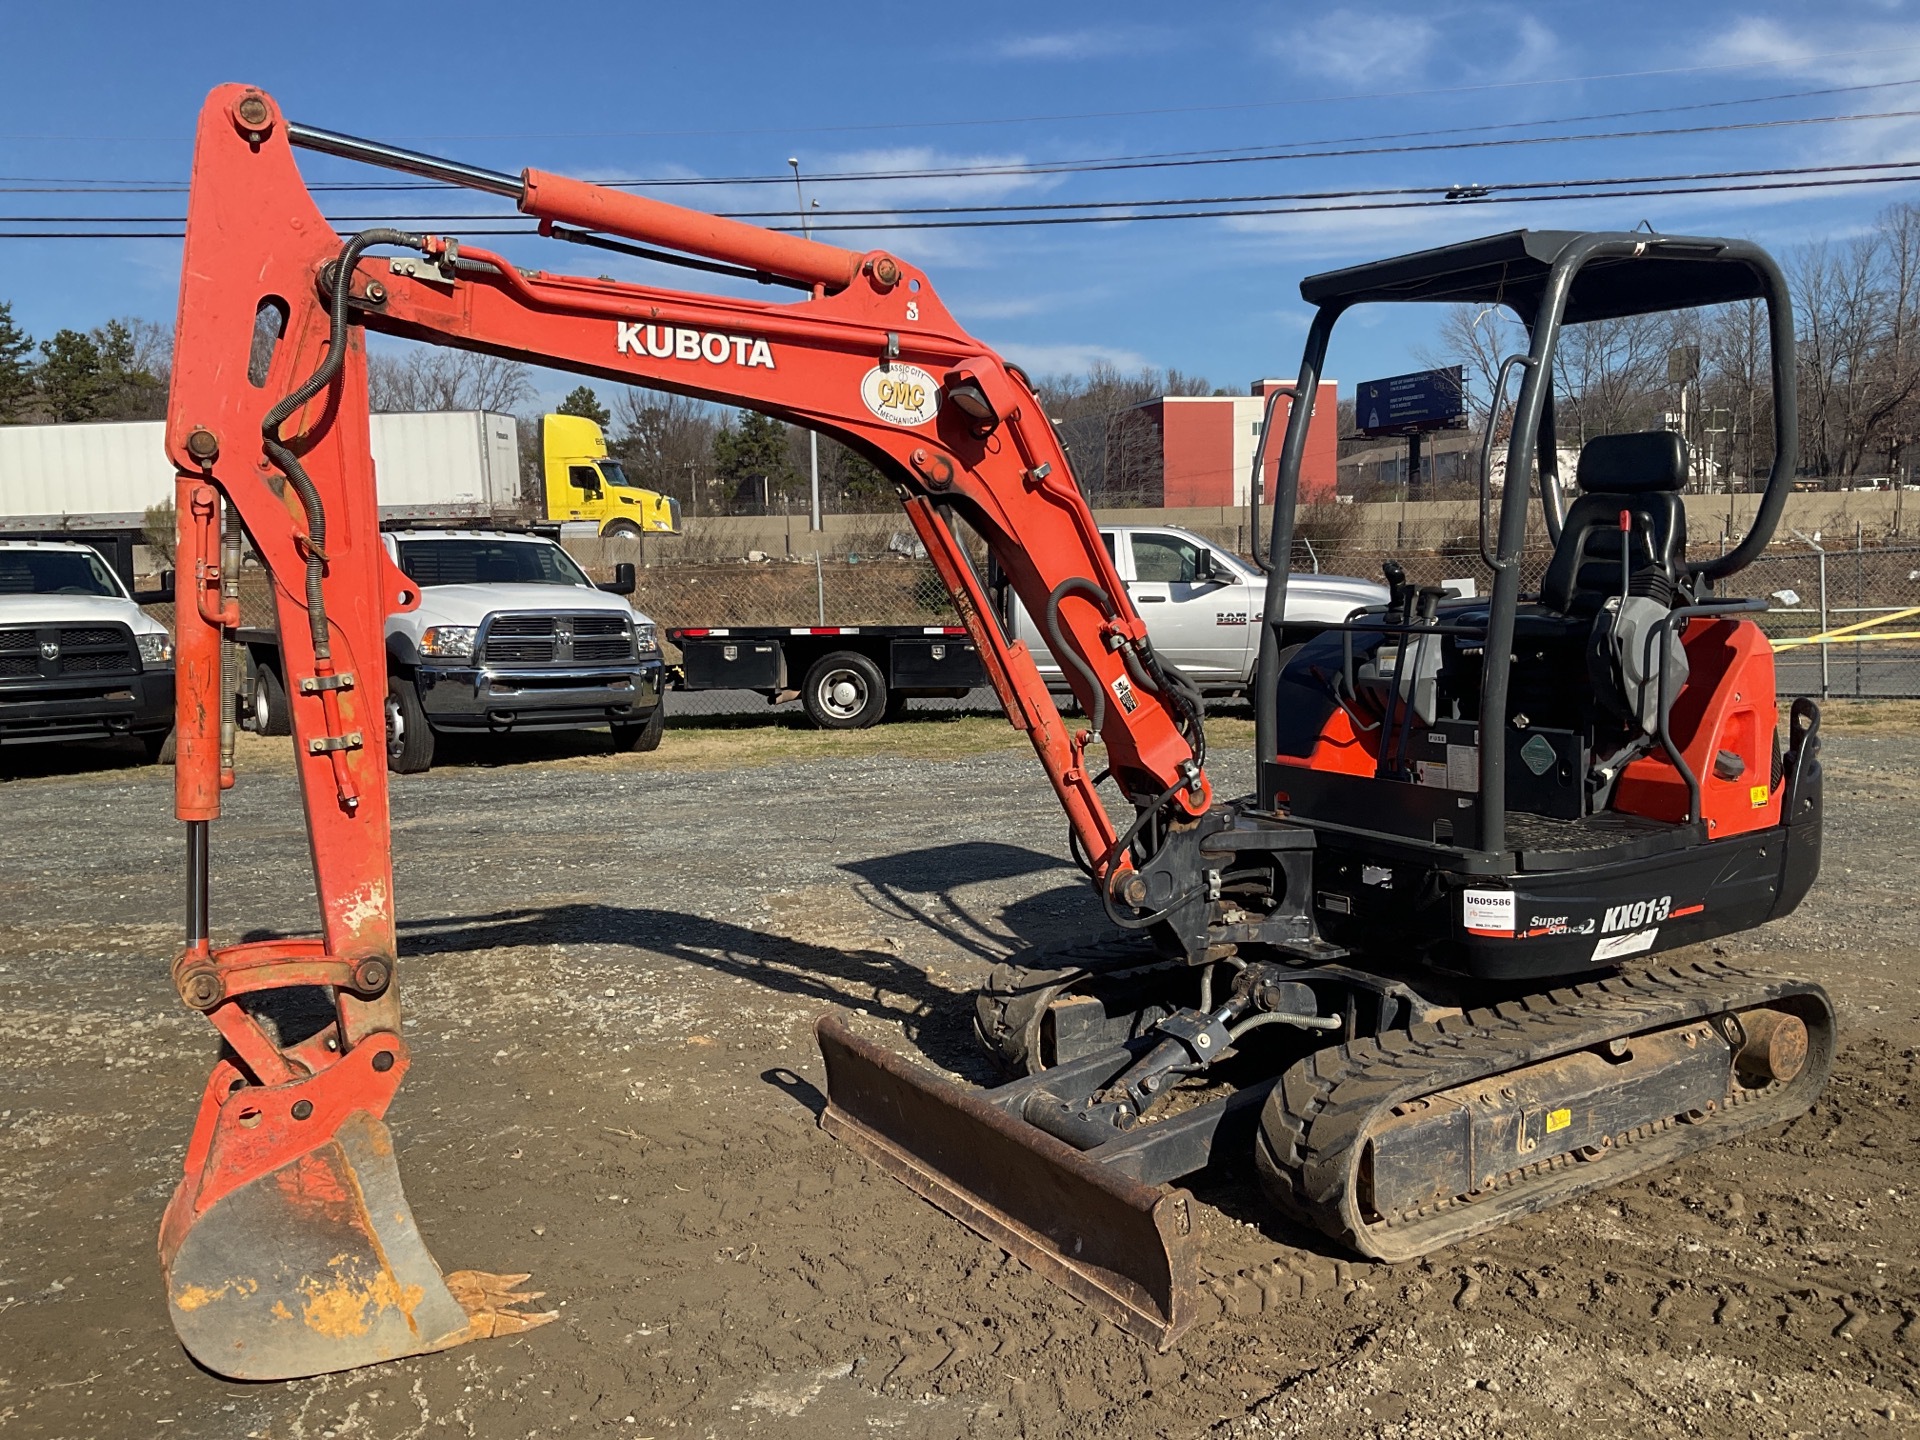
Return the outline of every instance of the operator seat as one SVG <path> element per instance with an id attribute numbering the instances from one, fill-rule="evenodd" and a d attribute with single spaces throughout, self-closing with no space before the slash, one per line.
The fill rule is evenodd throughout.
<path id="1" fill-rule="evenodd" d="M 1576 474 L 1580 494 L 1568 511 L 1559 542 L 1541 584 L 1541 602 L 1550 611 L 1575 618 L 1595 615 L 1609 598 L 1621 594 L 1621 512 L 1630 514 L 1629 593 L 1654 599 L 1669 607 L 1685 578 L 1686 516 L 1681 497 L 1688 470 L 1685 441 L 1678 434 L 1662 431 L 1595 437 L 1582 448 Z"/>
<path id="2" fill-rule="evenodd" d="M 1663 622 L 1675 604 L 1687 600 L 1686 519 L 1682 496 L 1688 469 L 1685 441 L 1678 434 L 1662 431 L 1596 437 L 1583 446 L 1576 473 L 1580 494 L 1571 506 L 1541 586 L 1540 610 L 1585 639 L 1589 675 L 1601 707 L 1636 732 L 1642 743 L 1658 731 L 1663 648 L 1667 699 L 1676 698 L 1688 675 L 1687 657 L 1675 634 L 1662 643 Z"/>

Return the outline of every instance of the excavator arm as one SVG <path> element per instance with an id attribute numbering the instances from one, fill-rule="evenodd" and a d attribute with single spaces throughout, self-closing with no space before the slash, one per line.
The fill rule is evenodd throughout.
<path id="1" fill-rule="evenodd" d="M 296 125 L 261 91 L 232 84 L 212 92 L 198 122 L 167 433 L 178 489 L 178 813 L 189 829 L 188 941 L 173 970 L 178 991 L 224 1038 L 159 1242 L 176 1330 L 203 1365 L 236 1378 L 280 1378 L 346 1368 L 540 1323 L 517 1307 L 519 1276 L 440 1272 L 413 1227 L 382 1118 L 408 1063 L 400 1022 L 384 745 L 385 619 L 419 598 L 381 545 L 371 452 L 364 333 L 371 330 L 758 410 L 833 436 L 881 464 L 961 612 L 1012 725 L 1028 733 L 1109 906 L 1142 901 L 1125 887 L 1141 825 L 1117 837 L 1097 792 L 1086 749 L 1097 737 L 1114 781 L 1143 817 L 1186 823 L 1210 810 L 1197 698 L 1180 675 L 1157 660 L 1028 380 L 957 325 L 921 271 L 884 252 L 860 254 L 534 170 L 508 177 Z M 223 640 L 236 624 L 240 530 L 271 572 L 320 911 L 319 936 L 215 947 L 211 936 L 209 826 L 232 779 L 232 693 L 222 674 Z M 803 290 L 793 301 L 743 299 L 530 270 L 454 239 L 377 229 L 342 242 L 300 179 L 296 145 L 501 193 L 553 235 Z M 1049 641 L 1091 725 L 1070 734 L 1025 646 L 1004 635 L 950 518 L 979 534 Z M 334 1023 L 303 1037 L 273 1030 L 258 997 L 284 987 L 321 987 L 332 996 Z"/>

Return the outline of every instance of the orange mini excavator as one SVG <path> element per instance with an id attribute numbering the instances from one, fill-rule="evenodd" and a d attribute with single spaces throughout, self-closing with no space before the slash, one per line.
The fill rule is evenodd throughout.
<path id="1" fill-rule="evenodd" d="M 1313 395 L 1334 320 L 1365 301 L 1465 301 L 1512 306 L 1532 335 L 1501 375 L 1520 374 L 1497 521 L 1482 498 L 1488 599 L 1457 601 L 1390 572 L 1392 599 L 1283 654 L 1279 626 L 1309 406 L 1293 409 L 1280 461 L 1257 694 L 1258 793 L 1225 803 L 1210 791 L 1199 693 L 1151 644 L 1027 378 L 961 329 L 915 267 L 533 170 L 504 175 L 289 122 L 262 91 L 233 84 L 212 93 L 199 119 L 166 445 L 178 477 L 178 814 L 187 823 L 188 915 L 176 989 L 224 1039 L 159 1241 L 172 1320 L 193 1357 L 224 1375 L 263 1380 L 339 1370 L 529 1326 L 519 1276 L 440 1271 L 417 1232 L 382 1118 L 409 1063 L 400 1020 L 383 729 L 391 695 L 382 624 L 419 597 L 378 540 L 364 341 L 369 329 L 759 410 L 834 436 L 882 467 L 951 593 L 1012 724 L 1031 738 L 1114 930 L 1113 939 L 999 968 L 977 1001 L 979 1035 L 1015 1078 L 968 1092 L 823 1018 L 828 1129 L 1133 1333 L 1169 1345 L 1191 1318 L 1195 1282 L 1190 1197 L 1169 1183 L 1229 1153 L 1249 1153 L 1278 1212 L 1377 1258 L 1410 1257 L 1805 1109 L 1832 1065 L 1834 1017 L 1821 989 L 1718 962 L 1650 965 L 1650 954 L 1762 923 L 1797 905 L 1818 871 L 1818 712 L 1801 701 L 1779 746 L 1770 653 L 1745 602 L 1714 591 L 1766 545 L 1790 483 L 1794 428 L 1792 320 L 1778 268 L 1743 242 L 1632 234 L 1516 233 L 1319 276 L 1302 287 L 1317 310 L 1295 394 Z M 1777 461 L 1752 532 L 1722 557 L 1687 556 L 1681 442 L 1663 433 L 1590 440 L 1566 505 L 1552 423 L 1553 354 L 1564 324 L 1733 300 L 1760 300 L 1772 319 Z M 231 688 L 222 681 L 242 533 L 271 572 L 322 921 L 318 937 L 214 945 L 210 922 L 210 826 L 231 781 Z M 339 237 L 299 177 L 300 147 L 504 197 L 554 239 L 799 293 L 803 301 L 736 298 L 527 269 L 456 239 L 382 228 Z M 1006 638 L 1010 595 L 1039 620 L 1088 723 L 1064 723 L 1026 646 Z M 1519 568 L 1535 474 L 1555 555 L 1538 594 L 1521 594 Z M 265 992 L 296 987 L 327 996 L 329 1024 L 297 1036 L 273 1027 Z M 997 578 L 983 583 L 952 527 L 962 522 L 987 543 Z M 1100 792 L 1109 782 L 1133 817 L 1116 827 Z"/>

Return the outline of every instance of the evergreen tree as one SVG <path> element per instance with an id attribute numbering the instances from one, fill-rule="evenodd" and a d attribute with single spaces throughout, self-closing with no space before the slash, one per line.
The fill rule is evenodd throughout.
<path id="1" fill-rule="evenodd" d="M 35 374 L 40 398 L 54 422 L 69 423 L 95 419 L 99 415 L 106 387 L 101 349 L 88 334 L 64 327 L 50 339 L 40 343 L 41 361 Z"/>
<path id="2" fill-rule="evenodd" d="M 24 420 L 34 395 L 34 382 L 32 362 L 33 340 L 14 323 L 9 302 L 0 302 L 0 423 L 14 423 Z"/>
<path id="3" fill-rule="evenodd" d="M 136 334 L 135 325 L 151 331 L 144 323 L 112 319 L 90 334 L 101 360 L 101 391 L 96 419 L 125 421 L 163 418 L 166 410 L 167 381 L 150 368 L 154 361 L 142 354 L 142 337 Z"/>
<path id="4" fill-rule="evenodd" d="M 764 500 L 770 509 L 774 500 L 791 498 L 804 484 L 788 456 L 787 427 L 779 421 L 750 410 L 739 411 L 736 425 L 723 426 L 713 440 L 714 472 L 723 494 L 731 496 L 736 504 L 751 505 Z"/>
<path id="5" fill-rule="evenodd" d="M 595 390 L 590 386 L 582 384 L 570 391 L 557 407 L 557 413 L 577 417 L 590 419 L 604 431 L 611 422 L 611 412 L 599 399 Z"/>

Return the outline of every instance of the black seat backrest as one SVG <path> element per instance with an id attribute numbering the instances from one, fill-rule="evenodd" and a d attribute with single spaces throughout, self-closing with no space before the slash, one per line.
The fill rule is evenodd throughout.
<path id="1" fill-rule="evenodd" d="M 1630 593 L 1652 596 L 1670 604 L 1685 575 L 1686 525 L 1682 495 L 1688 471 L 1685 441 L 1675 433 L 1662 431 L 1596 437 L 1583 447 L 1576 472 L 1580 494 L 1569 509 L 1558 544 L 1542 582 L 1541 600 L 1549 609 L 1568 615 L 1591 615 L 1621 589 L 1621 511 L 1631 515 Z"/>

